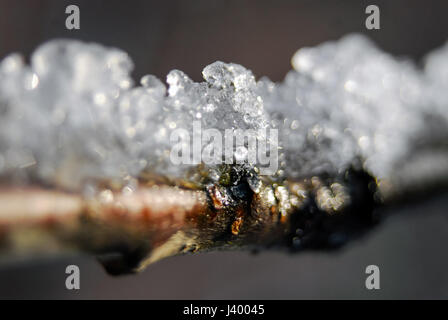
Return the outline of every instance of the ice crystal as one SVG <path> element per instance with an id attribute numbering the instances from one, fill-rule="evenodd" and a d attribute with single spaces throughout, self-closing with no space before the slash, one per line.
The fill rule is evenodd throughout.
<path id="1" fill-rule="evenodd" d="M 78 41 L 56 40 L 45 43 L 33 53 L 30 65 L 26 65 L 19 54 L 9 55 L 0 62 L 0 176 L 16 181 L 37 180 L 69 189 L 85 188 L 92 181 L 106 180 L 131 183 L 144 171 L 152 171 L 165 175 L 181 177 L 192 164 L 174 164 L 170 160 L 172 145 L 170 137 L 174 130 L 183 129 L 194 136 L 194 121 L 199 122 L 203 129 L 213 128 L 224 134 L 224 130 L 251 129 L 255 139 L 267 139 L 255 130 L 268 128 L 279 130 L 279 170 L 277 176 L 292 178 L 308 177 L 317 174 L 341 172 L 354 165 L 361 165 L 375 177 L 388 178 L 412 156 L 416 147 L 436 137 L 442 142 L 448 138 L 448 45 L 431 53 L 425 60 L 424 71 L 419 70 L 411 61 L 397 59 L 381 51 L 365 38 L 358 35 L 350 35 L 338 41 L 325 43 L 317 47 L 300 49 L 292 59 L 293 68 L 282 83 L 274 83 L 264 77 L 257 82 L 252 72 L 239 65 L 216 62 L 203 69 L 204 82 L 193 82 L 183 71 L 173 70 L 167 76 L 167 87 L 156 77 L 149 75 L 142 77 L 140 86 L 134 86 L 130 73 L 134 64 L 124 51 Z M 235 146 L 233 157 L 244 162 L 249 151 L 243 146 Z M 442 153 L 438 162 L 446 163 L 446 153 Z M 202 149 L 210 141 L 202 141 Z"/>

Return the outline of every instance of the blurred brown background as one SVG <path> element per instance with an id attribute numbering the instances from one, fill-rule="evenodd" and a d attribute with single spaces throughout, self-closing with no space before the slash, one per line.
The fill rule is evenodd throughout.
<path id="1" fill-rule="evenodd" d="M 10 52 L 19 51 L 29 55 L 36 46 L 48 39 L 60 37 L 81 39 L 118 47 L 128 52 L 135 62 L 134 78 L 150 73 L 163 79 L 172 68 L 181 69 L 196 81 L 200 80 L 203 67 L 216 60 L 239 63 L 252 70 L 257 77 L 265 75 L 279 82 L 290 68 L 290 58 L 297 49 L 340 37 L 350 32 L 361 32 L 373 39 L 381 48 L 396 55 L 410 57 L 418 61 L 430 50 L 443 44 L 448 38 L 448 1 L 385 0 L 365 1 L 319 1 L 315 0 L 277 1 L 260 0 L 256 1 L 130 1 L 0 0 L 0 59 Z M 226 252 L 176 257 L 155 264 L 142 274 L 118 278 L 108 277 L 92 257 L 65 257 L 24 262 L 3 262 L 0 266 L 0 298 L 130 298 L 183 299 L 244 298 L 249 299 L 344 298 L 448 298 L 448 220 L 446 210 L 448 199 L 447 194 L 400 209 L 401 214 L 394 216 L 365 238 L 337 253 L 306 253 L 294 256 L 275 252 L 253 255 L 243 252 Z M 73 292 L 65 289 L 65 268 L 67 264 L 77 264 L 81 269 L 81 290 Z M 370 264 L 379 265 L 381 272 L 381 289 L 376 291 L 365 290 L 365 267 Z M 65 7 L 70 4 L 79 5 L 81 12 L 81 30 L 65 30 Z M 365 7 L 370 4 L 378 5 L 381 11 L 381 30 L 365 30 Z"/>

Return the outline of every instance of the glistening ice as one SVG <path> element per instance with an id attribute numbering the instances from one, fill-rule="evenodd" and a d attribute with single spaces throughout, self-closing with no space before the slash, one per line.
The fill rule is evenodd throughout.
<path id="1" fill-rule="evenodd" d="M 183 71 L 173 70 L 167 75 L 166 84 L 151 75 L 143 76 L 140 85 L 135 85 L 130 75 L 134 64 L 126 52 L 96 44 L 70 40 L 54 40 L 43 44 L 32 54 L 30 65 L 26 65 L 21 54 L 11 54 L 0 62 L 0 175 L 7 180 L 19 183 L 37 181 L 70 190 L 84 190 L 102 180 L 113 181 L 132 189 L 138 177 L 147 171 L 170 177 L 183 177 L 193 165 L 189 164 L 174 165 L 170 160 L 170 136 L 174 130 L 184 129 L 192 133 L 194 121 L 200 122 L 202 129 L 213 128 L 223 133 L 227 129 L 255 130 L 258 141 L 267 137 L 258 135 L 259 129 L 278 129 L 278 169 L 272 179 L 298 179 L 315 175 L 343 173 L 348 167 L 361 167 L 375 177 L 401 183 L 414 182 L 424 176 L 446 177 L 448 173 L 447 141 L 448 135 L 448 44 L 426 56 L 422 69 L 412 61 L 399 59 L 381 51 L 365 37 L 351 34 L 338 41 L 327 42 L 314 48 L 301 48 L 292 58 L 293 68 L 279 84 L 266 78 L 256 79 L 251 71 L 237 64 L 216 62 L 203 69 L 204 82 L 193 82 Z M 236 147 L 234 157 L 240 157 L 245 151 Z"/>

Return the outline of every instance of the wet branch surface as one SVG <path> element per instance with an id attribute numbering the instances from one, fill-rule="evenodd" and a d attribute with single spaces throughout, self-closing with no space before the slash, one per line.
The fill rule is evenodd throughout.
<path id="1" fill-rule="evenodd" d="M 377 185 L 372 177 L 362 171 L 350 170 L 340 177 L 314 177 L 295 182 L 285 181 L 280 184 L 257 176 L 252 172 L 235 173 L 231 168 L 228 180 L 215 183 L 205 181 L 198 187 L 179 183 L 170 184 L 151 181 L 141 181 L 138 189 L 131 193 L 124 193 L 106 188 L 95 197 L 88 197 L 41 187 L 10 188 L 2 187 L 0 193 L 0 247 L 3 254 L 27 255 L 68 251 L 79 251 L 95 255 L 109 273 L 115 275 L 140 271 L 150 264 L 164 258 L 176 255 L 204 251 L 242 249 L 257 251 L 268 249 L 282 249 L 292 252 L 335 249 L 360 236 L 375 226 L 379 220 L 376 210 L 382 202 L 378 196 Z"/>

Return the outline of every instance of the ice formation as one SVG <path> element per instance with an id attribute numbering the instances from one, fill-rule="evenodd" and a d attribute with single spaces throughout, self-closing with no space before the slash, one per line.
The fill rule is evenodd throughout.
<path id="1" fill-rule="evenodd" d="M 94 181 L 107 180 L 126 184 L 130 189 L 143 171 L 151 171 L 170 176 L 182 177 L 191 165 L 173 165 L 170 161 L 170 134 L 181 127 L 191 133 L 194 121 L 200 121 L 202 128 L 213 128 L 221 132 L 227 129 L 278 129 L 279 170 L 276 176 L 293 179 L 342 172 L 352 165 L 361 165 L 376 178 L 391 178 L 415 153 L 416 148 L 436 137 L 438 141 L 448 141 L 448 45 L 431 53 L 425 60 L 424 70 L 419 70 L 411 61 L 399 60 L 381 51 L 367 39 L 359 35 L 349 35 L 338 41 L 325 43 L 314 48 L 302 48 L 292 58 L 293 68 L 282 83 L 274 83 L 264 77 L 257 82 L 252 72 L 239 65 L 216 62 L 203 69 L 204 82 L 195 83 L 183 72 L 174 69 L 167 76 L 167 87 L 151 74 L 141 78 L 141 86 L 134 86 L 130 73 L 134 64 L 124 51 L 78 41 L 54 40 L 41 45 L 32 55 L 30 65 L 26 65 L 20 54 L 12 54 L 0 62 L 0 176 L 11 181 L 36 180 L 71 190 L 81 189 Z M 448 171 L 446 152 L 437 148 L 439 155 L 437 163 Z M 243 149 L 235 148 L 235 157 L 241 156 Z"/>

